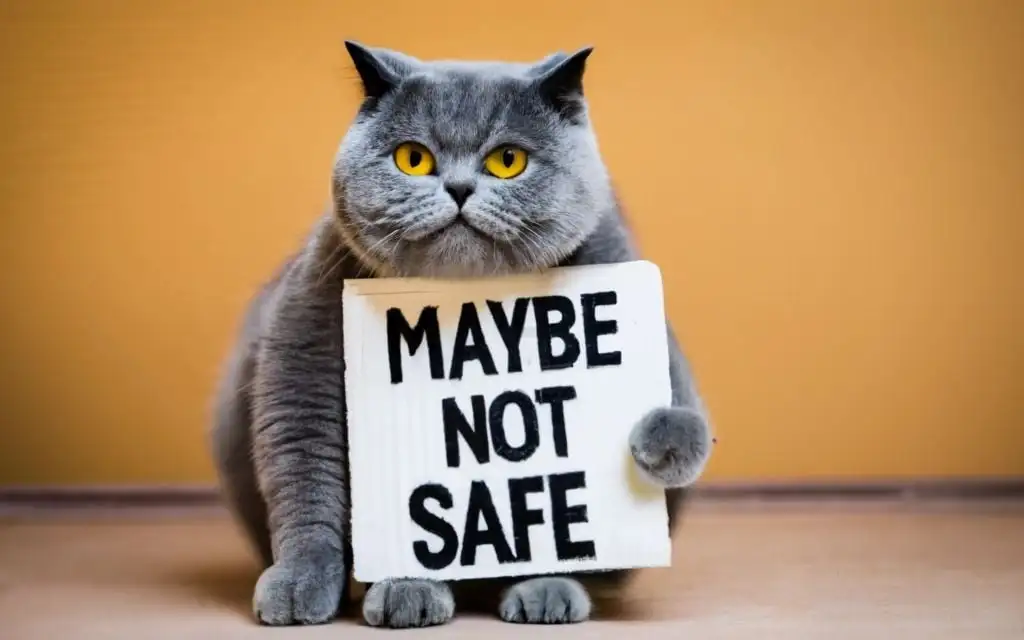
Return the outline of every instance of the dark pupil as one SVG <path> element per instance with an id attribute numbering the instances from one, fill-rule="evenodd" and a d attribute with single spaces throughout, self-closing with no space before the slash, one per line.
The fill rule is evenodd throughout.
<path id="1" fill-rule="evenodd" d="M 516 158 L 516 155 L 514 151 L 509 149 L 503 150 L 502 159 L 503 164 L 507 168 L 511 168 L 515 162 Z"/>
<path id="2" fill-rule="evenodd" d="M 409 151 L 409 167 L 418 167 L 423 159 L 423 154 L 415 150 Z"/>

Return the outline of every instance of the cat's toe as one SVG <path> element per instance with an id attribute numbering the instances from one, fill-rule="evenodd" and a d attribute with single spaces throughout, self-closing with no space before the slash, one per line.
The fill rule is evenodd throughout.
<path id="1" fill-rule="evenodd" d="M 448 583 L 417 579 L 395 579 L 374 583 L 366 592 L 363 602 L 363 613 L 365 621 L 371 626 L 378 627 L 403 628 L 432 626 L 446 623 L 453 617 L 455 608 L 454 598 Z"/>
<path id="2" fill-rule="evenodd" d="M 331 621 L 337 614 L 341 601 L 346 574 L 340 561 L 311 562 L 287 562 L 276 563 L 265 570 L 257 582 L 253 600 L 253 609 L 258 620 L 263 624 L 275 626 L 299 624 L 321 624 Z"/>
<path id="3" fill-rule="evenodd" d="M 582 584 L 572 578 L 556 577 L 541 577 L 523 581 L 511 587 L 503 594 L 498 613 L 503 621 L 514 623 L 539 624 L 553 624 L 576 623 L 587 620 L 590 616 L 592 606 L 590 598 Z"/>
<path id="4" fill-rule="evenodd" d="M 709 426 L 703 415 L 691 409 L 678 407 L 667 407 L 651 411 L 636 425 L 630 435 L 629 442 L 631 453 L 638 468 L 653 482 L 663 487 L 681 487 L 693 484 L 702 473 L 709 457 L 712 440 Z"/>

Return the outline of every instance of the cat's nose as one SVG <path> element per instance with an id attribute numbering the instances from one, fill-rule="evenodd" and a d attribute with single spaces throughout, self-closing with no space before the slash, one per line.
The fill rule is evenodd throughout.
<path id="1" fill-rule="evenodd" d="M 460 210 L 468 198 L 472 195 L 473 191 L 472 185 L 464 183 L 453 183 L 445 186 L 447 192 L 452 198 L 459 208 Z"/>

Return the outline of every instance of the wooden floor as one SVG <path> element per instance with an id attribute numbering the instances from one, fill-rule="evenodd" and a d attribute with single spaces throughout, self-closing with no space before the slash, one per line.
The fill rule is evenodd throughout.
<path id="1" fill-rule="evenodd" d="M 609 637 L 704 639 L 758 639 L 987 640 L 1024 638 L 1024 507 L 1019 503 L 975 505 L 816 505 L 697 505 L 691 513 L 676 544 L 675 565 L 671 570 L 647 571 L 619 602 L 601 602 L 598 621 L 570 627 L 529 629 L 531 635 L 565 638 Z M 368 629 L 352 618 L 322 627 L 268 629 L 255 626 L 248 612 L 255 567 L 231 525 L 218 512 L 144 514 L 35 515 L 0 519 L 0 637 L 9 640 L 46 639 L 230 640 L 246 638 L 367 638 L 390 632 Z M 501 623 L 486 615 L 466 614 L 447 627 L 407 632 L 426 637 L 477 638 L 522 637 L 527 629 Z"/>

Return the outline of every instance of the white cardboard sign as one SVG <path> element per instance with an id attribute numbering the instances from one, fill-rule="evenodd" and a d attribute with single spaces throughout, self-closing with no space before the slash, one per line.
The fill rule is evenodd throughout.
<path id="1" fill-rule="evenodd" d="M 671 563 L 664 491 L 648 485 L 636 475 L 628 447 L 628 432 L 647 411 L 670 403 L 668 351 L 660 272 L 654 264 L 638 261 L 623 264 L 561 268 L 539 274 L 480 280 L 376 279 L 346 281 L 343 294 L 354 573 L 360 583 L 400 577 L 448 580 L 661 566 Z"/>

